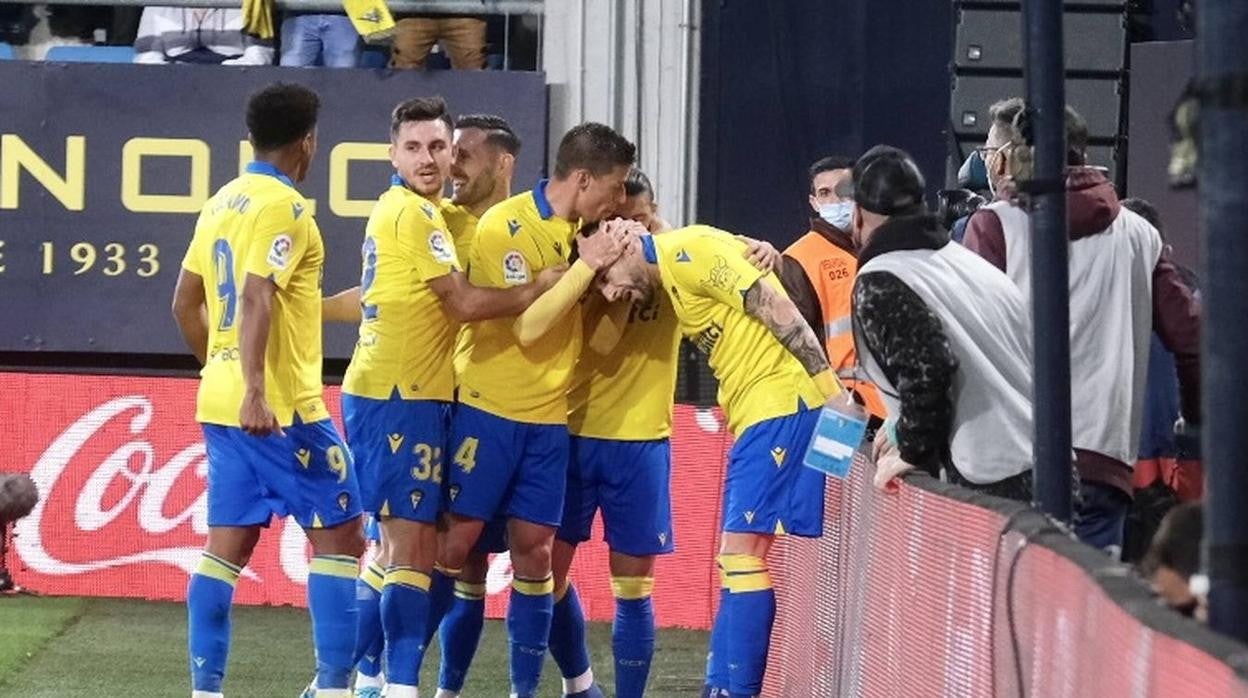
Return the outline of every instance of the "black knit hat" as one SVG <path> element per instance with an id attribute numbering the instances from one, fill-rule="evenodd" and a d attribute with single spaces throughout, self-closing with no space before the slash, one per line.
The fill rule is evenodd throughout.
<path id="1" fill-rule="evenodd" d="M 925 204 L 925 181 L 917 165 L 905 151 L 887 145 L 877 145 L 865 153 L 854 165 L 851 179 L 844 181 L 837 191 L 842 196 L 852 195 L 858 206 L 874 213 L 887 216 L 914 214 L 923 212 Z"/>

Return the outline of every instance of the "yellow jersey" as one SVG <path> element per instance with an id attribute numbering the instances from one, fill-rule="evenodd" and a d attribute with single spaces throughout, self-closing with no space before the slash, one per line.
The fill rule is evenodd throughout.
<path id="1" fill-rule="evenodd" d="M 265 357 L 265 386 L 267 402 L 282 426 L 292 425 L 296 413 L 305 424 L 329 418 L 322 396 L 321 280 L 325 255 L 322 237 L 305 200 L 294 188 L 292 182 L 269 163 L 251 162 L 241 176 L 225 185 L 205 204 L 181 267 L 203 278 L 209 325 L 207 357 L 198 391 L 196 418 L 198 422 L 236 427 L 245 390 L 239 347 L 242 308 L 240 296 L 248 273 L 270 279 L 276 285 Z"/>
<path id="2" fill-rule="evenodd" d="M 441 212 L 450 233 L 454 241 L 462 268 L 466 268 L 471 251 L 473 239 L 479 219 L 468 208 L 452 203 L 451 199 L 443 199 L 440 203 Z"/>
<path id="3" fill-rule="evenodd" d="M 363 316 L 357 343 L 342 386 L 346 394 L 375 399 L 386 399 L 396 392 L 402 399 L 452 401 L 454 386 L 452 359 L 458 324 L 446 311 L 428 282 L 460 270 L 454 242 L 437 206 L 408 188 L 399 176 L 393 176 L 390 188 L 380 197 L 367 223 L 362 251 L 361 298 Z"/>
<path id="4" fill-rule="evenodd" d="M 673 303 L 682 333 L 709 357 L 709 363 L 719 383 L 718 402 L 725 412 L 730 432 L 738 437 L 745 428 L 762 421 L 795 413 L 801 403 L 812 408 L 823 405 L 824 396 L 798 360 L 779 341 L 768 328 L 744 312 L 744 293 L 760 279 L 781 294 L 785 293 L 775 274 L 765 274 L 744 259 L 745 244 L 727 232 L 704 225 L 694 225 L 652 237 L 642 237 L 646 258 L 658 266 L 663 286 Z"/>
<path id="5" fill-rule="evenodd" d="M 443 217 L 454 240 L 458 258 L 462 269 L 467 269 L 473 241 L 479 218 L 466 208 L 452 203 L 451 199 L 443 199 L 440 205 Z M 469 352 L 468 347 L 467 330 L 465 326 L 460 326 L 458 333 L 454 354 L 453 363 L 457 385 L 467 365 Z"/>
<path id="6" fill-rule="evenodd" d="M 596 438 L 635 441 L 667 438 L 671 435 L 674 395 L 676 386 L 680 332 L 675 310 L 666 294 L 657 292 L 646 306 L 631 306 L 620 341 L 609 354 L 602 356 L 585 346 L 575 366 L 569 398 L 569 430 L 573 435 Z M 585 303 L 583 320 L 586 342 L 595 322 L 587 313 L 603 312 L 601 303 Z"/>
<path id="7" fill-rule="evenodd" d="M 532 346 L 521 347 L 513 331 L 514 318 L 498 318 L 468 324 L 469 358 L 461 379 L 460 402 L 510 420 L 538 424 L 566 424 L 569 379 L 581 342 L 580 313 L 571 311 Z M 469 264 L 469 281 L 479 287 L 503 288 L 530 283 L 542 269 L 567 263 L 578 226 L 555 215 L 546 197 L 544 180 L 533 191 L 518 194 L 491 207 L 479 221 Z"/>

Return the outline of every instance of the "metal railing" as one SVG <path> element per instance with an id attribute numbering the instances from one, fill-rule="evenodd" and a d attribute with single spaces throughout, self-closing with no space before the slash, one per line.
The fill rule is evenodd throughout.
<path id="1" fill-rule="evenodd" d="M 388 0 L 387 5 L 394 13 L 542 15 L 545 3 L 540 0 Z M 149 0 L 56 0 L 57 5 L 145 6 L 157 4 L 168 6 L 200 8 L 241 8 L 241 0 L 160 0 L 154 3 Z M 316 11 L 342 11 L 342 0 L 274 0 L 276 7 L 283 10 Z M 47 0 L 7 0 L 19 4 L 45 4 Z"/>

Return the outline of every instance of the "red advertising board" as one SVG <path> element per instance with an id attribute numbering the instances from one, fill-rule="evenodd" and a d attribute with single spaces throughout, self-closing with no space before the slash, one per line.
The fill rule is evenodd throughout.
<path id="1" fill-rule="evenodd" d="M 9 563 L 18 584 L 43 594 L 117 596 L 176 601 L 184 599 L 188 575 L 195 569 L 206 534 L 205 453 L 199 426 L 194 422 L 195 379 L 0 373 L 0 450 L 8 460 L 0 463 L 0 470 L 30 473 L 42 496 L 33 514 L 17 523 Z M 655 602 L 660 625 L 709 629 L 719 588 L 714 564 L 724 455 L 731 442 L 718 412 L 678 406 L 673 441 L 673 492 L 677 551 L 659 561 Z M 308 550 L 302 533 L 292 520 L 273 520 L 239 584 L 235 601 L 245 604 L 304 605 Z M 605 546 L 598 530 L 593 541 L 581 547 L 572 574 L 590 619 L 609 620 L 613 612 Z M 492 561 L 487 612 L 497 618 L 504 613 L 511 568 L 505 554 Z M 335 412 L 339 401 L 337 388 L 328 388 L 326 396 Z"/>

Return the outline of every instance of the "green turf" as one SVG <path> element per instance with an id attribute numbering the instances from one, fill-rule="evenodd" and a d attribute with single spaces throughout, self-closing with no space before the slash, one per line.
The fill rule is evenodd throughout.
<path id="1" fill-rule="evenodd" d="M 30 697 L 96 696 L 163 697 L 189 695 L 185 648 L 185 611 L 182 605 L 125 600 L 92 599 L 0 598 L 0 695 Z M 234 611 L 234 641 L 226 687 L 229 698 L 295 698 L 310 679 L 313 668 L 307 612 L 295 609 L 239 607 Z M 659 632 L 649 694 L 657 696 L 696 695 L 700 688 L 707 637 L 703 632 L 671 630 Z M 507 695 L 507 654 L 503 623 L 489 620 L 464 695 L 479 696 Z M 590 643 L 599 680 L 611 693 L 610 629 L 608 624 L 590 624 Z M 557 668 L 549 660 L 544 673 L 544 696 L 560 696 Z M 438 654 L 434 648 L 426 660 L 422 686 L 434 686 Z"/>

